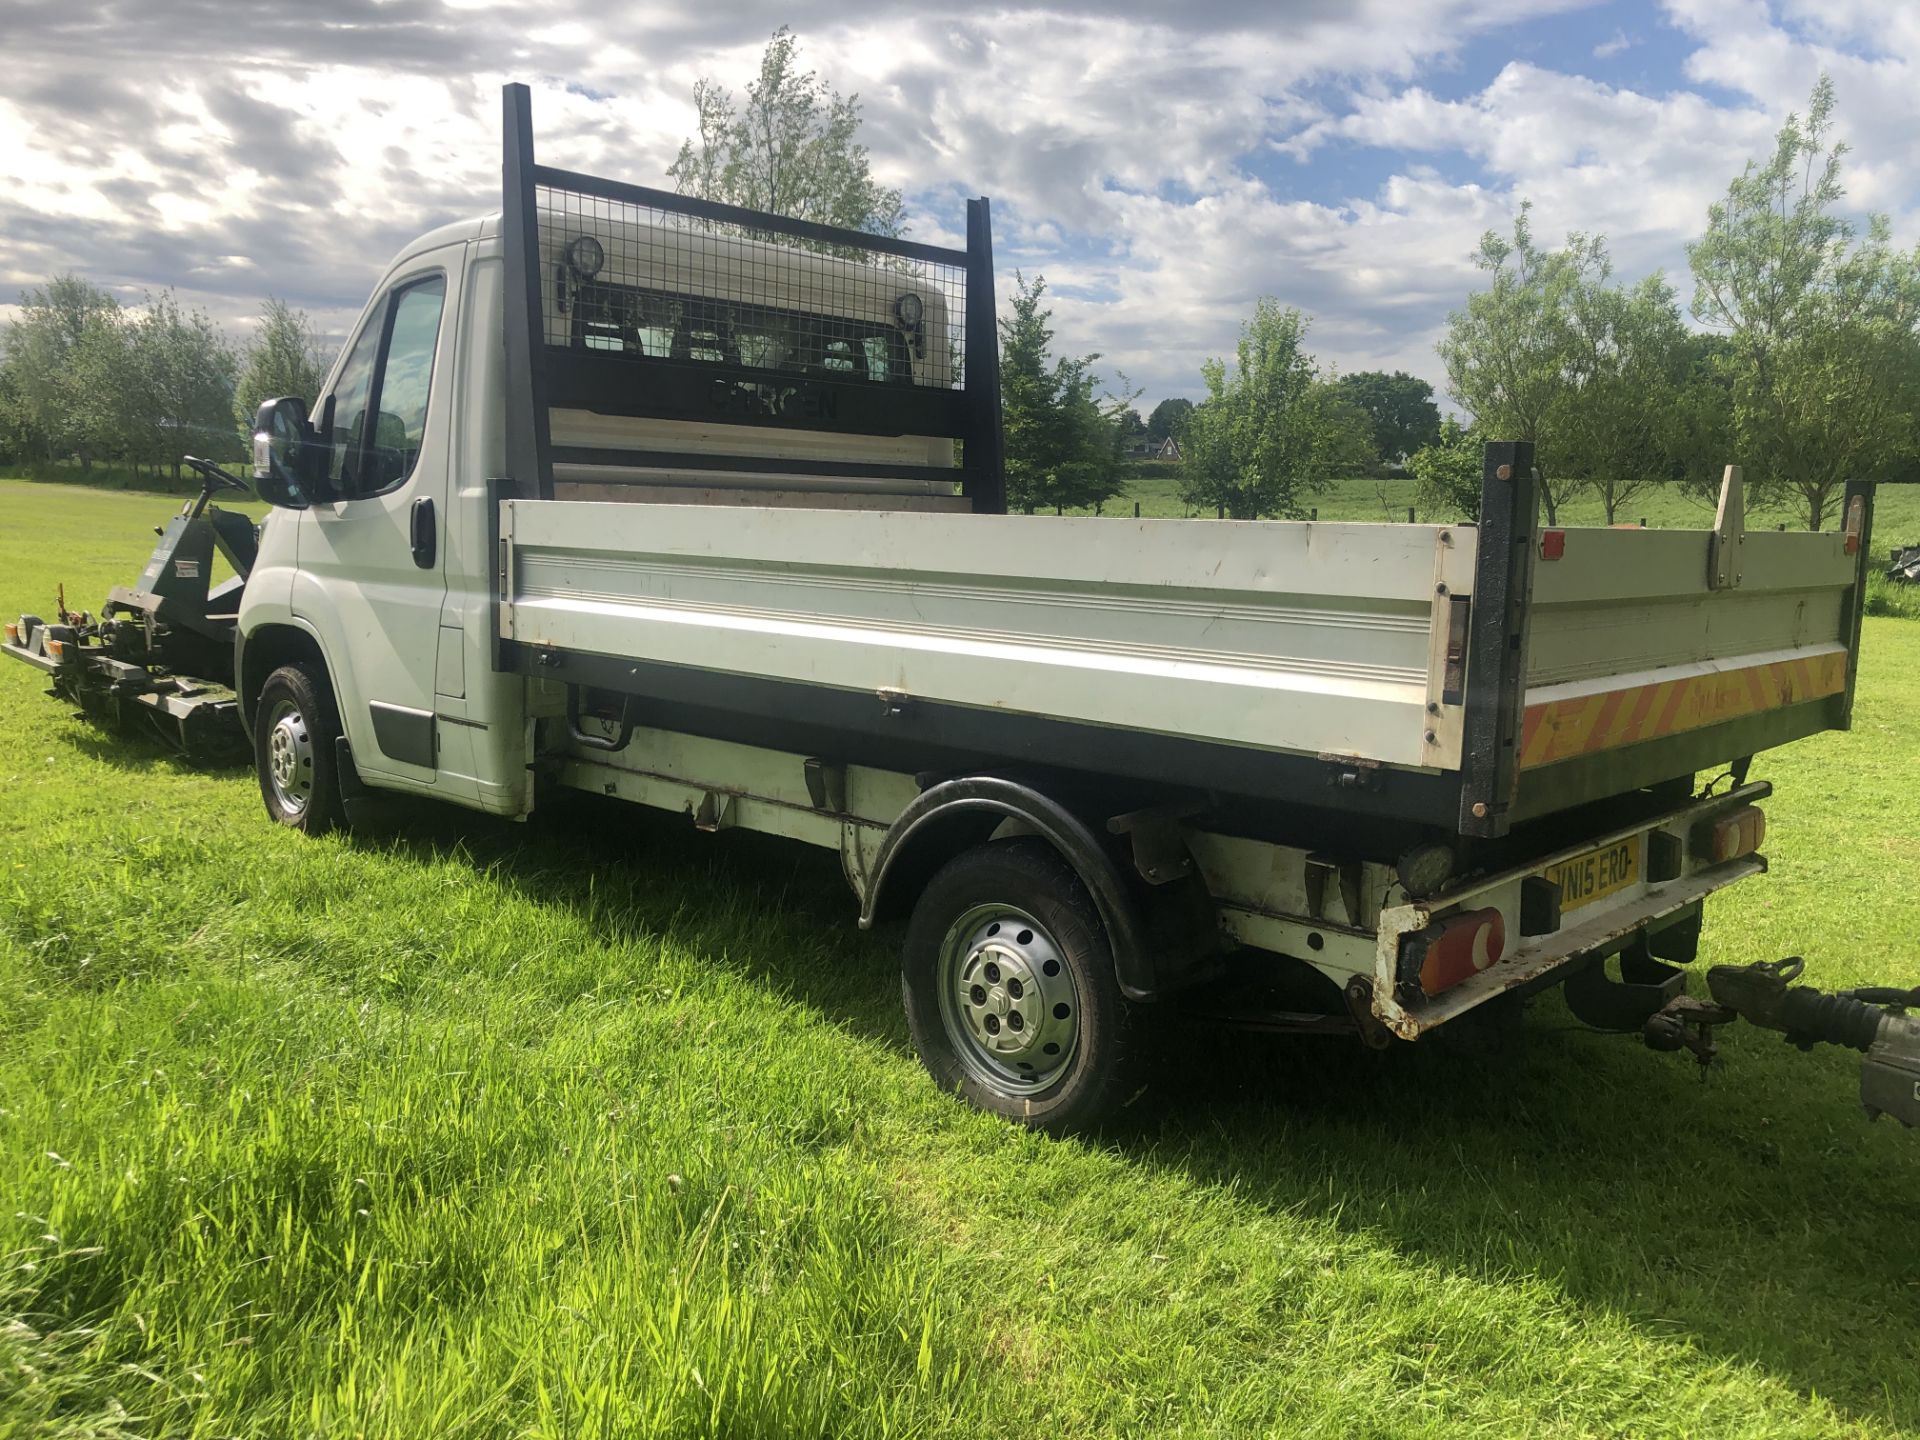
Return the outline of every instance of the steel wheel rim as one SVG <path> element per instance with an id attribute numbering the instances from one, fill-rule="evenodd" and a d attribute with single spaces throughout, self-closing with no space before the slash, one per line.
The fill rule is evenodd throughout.
<path id="1" fill-rule="evenodd" d="M 1080 995 L 1068 960 L 1050 934 L 1030 914 L 1003 902 L 970 907 L 950 925 L 937 957 L 936 983 L 943 1026 L 954 1051 L 971 1075 L 1007 1093 L 1033 1094 L 1056 1082 L 1075 1059 L 1080 1025 Z"/>
<path id="2" fill-rule="evenodd" d="M 306 809 L 314 789 L 314 754 L 308 725 L 298 706 L 284 698 L 275 704 L 268 715 L 267 778 L 275 799 L 289 814 L 299 815 Z"/>

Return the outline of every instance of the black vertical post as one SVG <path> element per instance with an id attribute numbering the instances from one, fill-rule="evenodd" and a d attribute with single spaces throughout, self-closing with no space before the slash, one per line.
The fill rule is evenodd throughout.
<path id="1" fill-rule="evenodd" d="M 1005 514 L 1006 508 L 1003 439 L 997 328 L 989 200 L 980 198 L 967 201 L 967 270 L 965 312 L 966 344 L 964 382 L 967 420 L 963 456 L 963 491 L 971 500 L 974 514 Z"/>
<path id="2" fill-rule="evenodd" d="M 505 435 L 507 472 L 519 496 L 552 498 L 549 417 L 546 388 L 544 326 L 530 93 L 524 84 L 504 86 L 502 238 L 505 270 L 504 314 L 506 385 Z"/>
<path id="3" fill-rule="evenodd" d="M 1857 541 L 1855 578 L 1849 611 L 1843 620 L 1844 640 L 1847 645 L 1846 684 L 1836 718 L 1839 729 L 1850 729 L 1857 675 L 1868 578 L 1872 568 L 1871 551 L 1873 518 L 1877 487 L 1873 481 L 1850 481 L 1845 487 L 1841 520 L 1844 533 L 1851 524 L 1853 507 L 1857 499 L 1861 508 Z"/>
<path id="4" fill-rule="evenodd" d="M 1527 658 L 1527 635 L 1539 498 L 1531 442 L 1492 442 L 1485 446 L 1474 586 L 1471 599 L 1458 828 L 1463 835 L 1496 836 L 1506 833 L 1509 811 L 1517 791 Z"/>

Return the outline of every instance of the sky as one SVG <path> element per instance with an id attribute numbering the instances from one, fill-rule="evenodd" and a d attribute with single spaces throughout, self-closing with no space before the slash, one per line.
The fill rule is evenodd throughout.
<path id="1" fill-rule="evenodd" d="M 1603 233 L 1625 281 L 1662 269 L 1687 303 L 1686 251 L 1713 201 L 1826 71 L 1835 79 L 1850 210 L 1887 212 L 1901 244 L 1920 242 L 1920 0 L 1189 0 L 1183 5 L 1071 0 L 1039 8 L 848 0 L 810 10 L 764 1 L 495 5 L 486 0 L 0 0 L 0 299 L 73 269 L 131 302 L 168 285 L 243 337 L 263 295 L 287 298 L 337 343 L 395 250 L 421 229 L 498 208 L 500 84 L 517 79 L 533 86 L 536 144 L 542 161 L 657 186 L 692 123 L 692 86 L 704 76 L 741 91 L 773 29 L 792 23 L 807 67 L 861 102 L 875 176 L 905 193 L 911 236 L 957 242 L 967 195 L 992 196 L 1002 304 L 1018 271 L 1047 277 L 1058 344 L 1154 401 L 1199 392 L 1202 359 L 1231 352 L 1241 323 L 1264 294 L 1312 315 L 1311 347 L 1331 369 L 1406 369 L 1445 387 L 1433 345 L 1479 277 L 1470 259 L 1479 237 L 1531 201 L 1536 238 Z"/>

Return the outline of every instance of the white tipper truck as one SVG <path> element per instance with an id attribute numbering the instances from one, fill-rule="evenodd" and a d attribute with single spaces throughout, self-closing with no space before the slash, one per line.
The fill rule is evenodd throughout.
<path id="1" fill-rule="evenodd" d="M 238 612 L 234 683 L 270 816 L 308 833 L 346 822 L 366 791 L 407 792 L 514 818 L 564 786 L 838 850 L 864 925 L 906 916 L 902 985 L 913 1039 L 935 1081 L 982 1107 L 1047 1129 L 1086 1124 L 1124 1097 L 1156 1007 L 1201 1005 L 1221 1022 L 1410 1042 L 1486 1003 L 1558 984 L 1592 1024 L 1673 1033 L 1707 895 L 1765 869 L 1754 752 L 1849 723 L 1873 491 L 1852 488 L 1840 533 L 1746 532 L 1735 478 L 1713 531 L 1541 528 L 1529 445 L 1490 445 L 1476 522 L 1410 525 L 1035 517 L 1005 514 L 987 202 L 970 202 L 964 250 L 832 229 L 535 164 L 527 91 L 507 88 L 502 213 L 432 231 L 404 249 L 378 284 L 311 412 L 297 399 L 261 407 L 255 481 L 272 505 Z"/>

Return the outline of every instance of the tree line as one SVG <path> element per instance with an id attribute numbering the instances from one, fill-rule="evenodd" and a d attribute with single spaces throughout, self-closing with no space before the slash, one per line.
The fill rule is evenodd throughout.
<path id="1" fill-rule="evenodd" d="M 242 346 L 199 310 L 184 310 L 169 289 L 132 308 L 83 277 L 65 273 L 21 296 L 19 317 L 9 326 L 0 358 L 0 460 L 23 463 L 76 459 L 84 472 L 103 462 L 125 466 L 135 473 L 178 477 L 183 453 L 224 461 L 244 458 L 255 409 L 262 399 L 291 394 L 312 398 L 323 378 L 324 358 L 306 314 L 275 298 L 264 301 L 253 337 Z"/>

